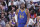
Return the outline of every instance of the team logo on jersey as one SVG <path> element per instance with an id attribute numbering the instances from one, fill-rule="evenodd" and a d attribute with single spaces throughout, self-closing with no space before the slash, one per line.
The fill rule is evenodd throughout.
<path id="1" fill-rule="evenodd" d="M 20 18 L 24 18 L 24 13 L 21 15 L 20 13 Z"/>

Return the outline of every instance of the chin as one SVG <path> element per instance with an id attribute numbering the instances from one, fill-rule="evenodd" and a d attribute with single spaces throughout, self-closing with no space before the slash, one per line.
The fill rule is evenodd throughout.
<path id="1" fill-rule="evenodd" d="M 23 9 L 25 8 L 20 8 Z"/>

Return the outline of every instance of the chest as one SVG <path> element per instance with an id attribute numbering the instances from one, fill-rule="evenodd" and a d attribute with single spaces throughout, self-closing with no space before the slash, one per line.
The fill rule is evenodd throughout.
<path id="1" fill-rule="evenodd" d="M 17 14 L 21 15 L 25 15 L 26 14 L 25 11 L 19 11 L 19 13 Z"/>

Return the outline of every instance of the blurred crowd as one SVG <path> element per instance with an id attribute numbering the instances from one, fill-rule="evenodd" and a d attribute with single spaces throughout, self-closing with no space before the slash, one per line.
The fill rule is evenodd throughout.
<path id="1" fill-rule="evenodd" d="M 15 13 L 17 9 L 20 9 L 20 5 L 21 3 L 25 3 L 25 9 L 28 9 L 30 13 L 30 18 L 32 18 L 36 19 L 37 16 L 40 16 L 40 1 L 36 2 L 30 1 L 30 2 L 26 0 L 0 0 L 0 27 L 17 27 L 16 22 L 17 22 L 15 18 Z M 37 24 L 37 19 L 36 22 Z M 35 24 L 34 26 L 36 26 Z"/>

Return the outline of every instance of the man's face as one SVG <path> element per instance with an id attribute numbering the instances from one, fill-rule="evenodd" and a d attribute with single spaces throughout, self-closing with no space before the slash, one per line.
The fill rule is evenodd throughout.
<path id="1" fill-rule="evenodd" d="M 34 14 L 33 10 L 31 10 L 30 13 L 33 14 Z"/>
<path id="2" fill-rule="evenodd" d="M 25 8 L 25 4 L 21 4 L 21 6 L 20 6 L 22 9 Z"/>
<path id="3" fill-rule="evenodd" d="M 1 17 L 4 18 L 4 14 L 2 14 Z"/>
<path id="4" fill-rule="evenodd" d="M 31 4 L 34 2 L 30 1 L 30 5 Z"/>

